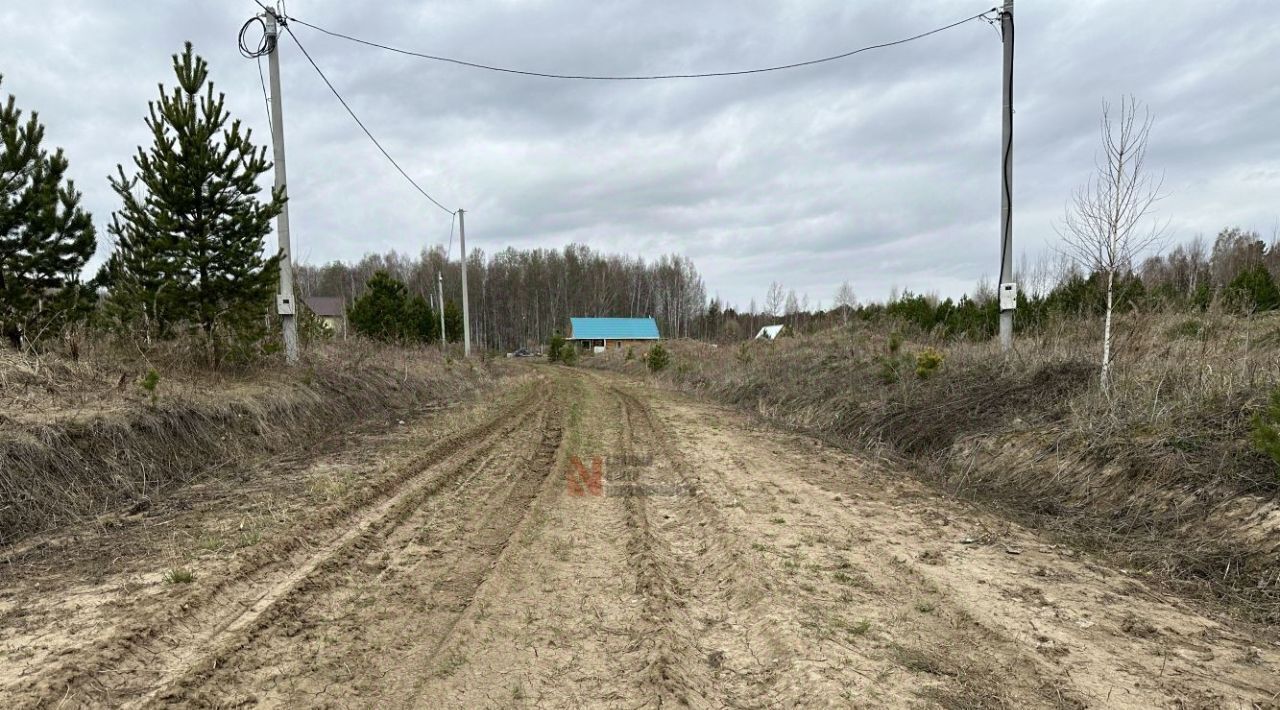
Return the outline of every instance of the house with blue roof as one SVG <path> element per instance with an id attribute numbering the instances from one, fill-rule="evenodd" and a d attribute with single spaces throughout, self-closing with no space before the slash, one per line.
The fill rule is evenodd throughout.
<path id="1" fill-rule="evenodd" d="M 570 325 L 570 334 L 568 339 L 581 348 L 590 348 L 596 352 L 601 352 L 609 348 L 620 348 L 640 344 L 650 344 L 660 339 L 657 323 L 652 317 L 638 318 L 600 318 L 572 317 Z"/>

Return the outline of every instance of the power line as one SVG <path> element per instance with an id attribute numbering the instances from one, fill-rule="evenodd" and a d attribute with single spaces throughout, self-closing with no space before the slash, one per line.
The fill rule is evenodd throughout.
<path id="1" fill-rule="evenodd" d="M 457 213 L 455 212 L 452 217 L 450 225 L 450 229 L 448 242 L 448 246 L 446 254 L 446 262 L 450 259 L 451 253 L 454 229 L 457 217 Z"/>
<path id="2" fill-rule="evenodd" d="M 297 44 L 304 56 L 319 75 L 329 89 L 339 101 L 352 118 L 383 155 L 412 186 L 432 203 L 445 212 L 452 214 L 455 212 L 447 207 L 434 198 L 415 182 L 374 136 L 364 123 L 357 115 L 320 68 L 287 24 L 281 24 Z"/>
<path id="3" fill-rule="evenodd" d="M 787 64 L 750 69 L 697 73 L 636 75 L 556 74 L 483 64 L 439 55 L 434 55 L 393 47 L 324 28 L 290 16 L 290 21 L 334 37 L 404 55 L 478 69 L 496 72 L 552 79 L 606 81 L 637 81 L 704 78 L 746 75 L 795 69 L 844 59 L 863 52 L 900 45 L 939 33 L 978 19 L 986 19 L 990 13 L 998 11 L 998 7 L 928 31 L 898 40 L 867 46 L 834 55 Z"/>

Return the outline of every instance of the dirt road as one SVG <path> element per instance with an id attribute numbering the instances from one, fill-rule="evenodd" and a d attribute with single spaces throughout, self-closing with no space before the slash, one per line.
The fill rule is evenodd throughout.
<path id="1" fill-rule="evenodd" d="M 1147 588 L 1140 580 L 937 494 L 892 469 L 800 436 L 773 430 L 734 413 L 604 374 L 535 366 L 488 401 L 426 413 L 390 427 L 367 422 L 287 459 L 264 461 L 95 524 L 0 553 L 0 694 L 10 706 L 639 707 L 1277 707 L 1280 701 L 1280 647 L 1267 631 L 1225 623 Z"/>

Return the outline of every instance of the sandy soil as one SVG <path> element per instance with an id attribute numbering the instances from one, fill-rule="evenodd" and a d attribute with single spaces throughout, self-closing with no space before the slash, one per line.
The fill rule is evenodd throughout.
<path id="1" fill-rule="evenodd" d="M 0 694 L 11 706 L 526 707 L 1280 707 L 1280 649 L 1273 631 L 1229 623 L 1149 588 L 1139 579 L 936 493 L 884 465 L 698 402 L 601 373 L 540 366 L 485 403 L 422 413 L 390 428 L 368 425 L 316 449 L 255 465 L 240 476 L 194 486 L 141 510 L 128 511 L 0 553 Z"/>

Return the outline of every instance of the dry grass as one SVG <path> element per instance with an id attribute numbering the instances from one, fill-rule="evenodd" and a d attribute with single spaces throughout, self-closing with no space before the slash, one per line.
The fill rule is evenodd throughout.
<path id="1" fill-rule="evenodd" d="M 1006 358 L 995 343 L 944 342 L 927 334 L 908 335 L 897 354 L 890 351 L 891 328 L 860 325 L 811 336 L 715 348 L 695 342 L 670 343 L 674 361 L 668 371 L 655 377 L 613 353 L 591 359 L 590 366 L 623 370 L 734 405 L 839 443 L 876 448 L 888 456 L 907 460 L 915 470 L 952 494 L 988 501 L 1008 514 L 1076 543 L 1115 555 L 1126 566 L 1191 591 L 1214 596 L 1251 615 L 1275 621 L 1280 614 L 1280 471 L 1249 444 L 1250 419 L 1280 381 L 1280 317 L 1210 314 L 1132 314 L 1119 319 L 1113 390 L 1104 394 L 1097 385 L 1098 324 L 1076 320 L 1057 321 L 1040 334 L 1020 337 L 1015 352 Z M 930 347 L 945 357 L 941 368 L 926 380 L 915 376 L 913 356 Z"/>
<path id="2" fill-rule="evenodd" d="M 0 545 L 7 545 L 33 533 L 102 514 L 122 506 L 145 505 L 148 498 L 198 476 L 231 471 L 258 455 L 296 448 L 370 418 L 392 417 L 409 410 L 456 400 L 483 384 L 493 373 L 491 364 L 449 362 L 433 350 L 387 348 L 354 341 L 318 344 L 308 349 L 305 363 L 290 369 L 272 360 L 234 371 L 210 371 L 191 366 L 180 345 L 140 352 L 102 341 L 79 349 L 74 359 L 66 354 L 46 354 L 38 360 L 0 351 Z M 160 376 L 153 392 L 139 384 L 152 369 Z"/>

